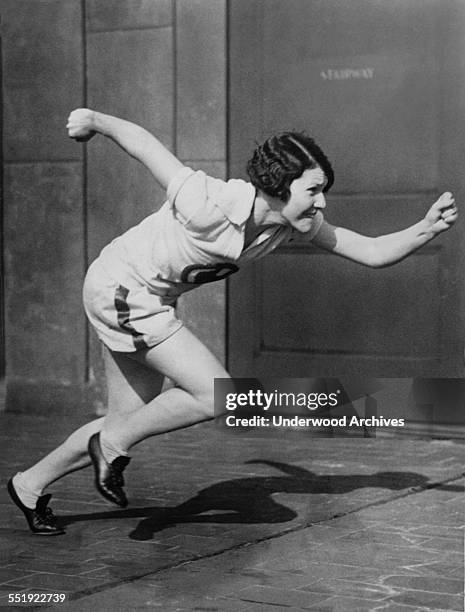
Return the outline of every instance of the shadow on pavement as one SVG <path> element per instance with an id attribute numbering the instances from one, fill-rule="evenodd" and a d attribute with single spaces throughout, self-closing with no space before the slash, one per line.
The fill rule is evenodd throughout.
<path id="1" fill-rule="evenodd" d="M 175 507 L 159 507 L 155 506 L 95 513 L 62 516 L 60 522 L 65 525 L 81 521 L 138 517 L 144 518 L 128 537 L 135 540 L 150 540 L 155 532 L 159 532 L 178 523 L 238 523 L 247 524 L 270 523 L 286 523 L 298 517 L 295 511 L 273 500 L 272 495 L 277 493 L 298 494 L 344 494 L 360 488 L 382 488 L 397 491 L 414 488 L 428 488 L 429 479 L 423 475 L 411 472 L 379 472 L 369 475 L 320 475 L 297 466 L 266 460 L 253 460 L 245 463 L 261 463 L 280 470 L 286 476 L 257 476 L 235 479 L 216 483 L 202 490 L 194 497 Z M 463 490 L 462 487 L 443 486 L 441 488 Z"/>

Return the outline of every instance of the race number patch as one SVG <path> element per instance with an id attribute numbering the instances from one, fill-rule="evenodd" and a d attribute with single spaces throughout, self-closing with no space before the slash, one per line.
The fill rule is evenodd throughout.
<path id="1" fill-rule="evenodd" d="M 197 265 L 192 265 L 185 268 L 181 275 L 182 282 L 196 284 L 202 284 L 222 280 L 239 270 L 237 265 L 230 263 L 217 263 L 219 264 Z"/>

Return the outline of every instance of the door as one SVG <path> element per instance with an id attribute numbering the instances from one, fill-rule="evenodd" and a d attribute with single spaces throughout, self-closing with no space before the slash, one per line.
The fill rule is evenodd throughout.
<path id="1" fill-rule="evenodd" d="M 306 0 L 234 0 L 229 3 L 229 176 L 246 178 L 244 167 L 255 143 L 280 130 L 304 129 L 317 140 L 332 162 L 337 180 L 328 196 L 325 215 L 329 222 L 369 235 L 393 232 L 419 221 L 441 192 L 451 189 L 459 202 L 464 199 L 463 138 L 465 63 L 465 3 L 461 0 Z M 362 372 L 368 376 L 398 377 L 425 376 L 462 377 L 463 283 L 462 219 L 453 229 L 396 266 L 378 270 L 368 269 L 319 250 L 302 240 L 291 242 L 229 280 L 229 367 L 234 376 L 336 376 Z"/>

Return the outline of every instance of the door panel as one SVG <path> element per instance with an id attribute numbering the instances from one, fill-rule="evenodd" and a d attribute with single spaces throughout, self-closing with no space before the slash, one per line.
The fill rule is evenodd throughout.
<path id="1" fill-rule="evenodd" d="M 317 139 L 333 163 L 337 180 L 327 198 L 326 219 L 371 236 L 395 231 L 420 220 L 431 203 L 445 189 L 453 190 L 459 200 L 465 190 L 460 163 L 464 146 L 457 134 L 457 121 L 463 122 L 465 92 L 456 83 L 465 81 L 465 62 L 456 47 L 464 51 L 465 27 L 465 3 L 452 0 L 353 0 L 349 3 L 338 0 L 236 0 L 230 4 L 230 176 L 244 176 L 244 166 L 256 142 L 279 130 L 304 129 Z M 320 251 L 298 239 L 229 280 L 229 366 L 234 375 L 330 376 L 358 372 L 378 376 L 462 376 L 463 293 L 461 224 L 392 269 L 370 270 Z"/>
<path id="2" fill-rule="evenodd" d="M 310 131 L 320 134 L 338 172 L 334 190 L 378 193 L 435 189 L 437 182 L 438 129 L 436 49 L 434 2 L 421 0 L 421 11 L 419 1 L 397 0 L 382 3 L 365 0 L 308 2 L 304 0 L 267 0 L 263 14 L 264 66 L 263 130 L 265 134 L 279 130 L 284 125 L 304 126 Z"/>
<path id="3" fill-rule="evenodd" d="M 260 274 L 262 281 L 261 302 L 262 306 L 261 329 L 261 350 L 281 350 L 304 351 L 318 354 L 391 355 L 404 359 L 433 357 L 439 331 L 439 307 L 436 301 L 423 314 L 428 327 L 428 333 L 421 334 L 411 343 L 405 344 L 405 337 L 415 322 L 418 312 L 415 306 L 417 302 L 428 304 L 431 291 L 438 283 L 439 267 L 434 251 L 421 257 L 422 276 L 418 276 L 419 262 L 411 259 L 403 262 L 401 271 L 390 268 L 384 270 L 378 293 L 372 294 L 370 302 L 366 302 L 366 296 L 377 279 L 377 271 L 365 268 L 361 270 L 355 264 L 318 254 L 311 257 L 283 249 L 278 253 L 262 262 Z M 362 334 L 353 334 L 353 328 L 363 330 Z M 398 294 L 396 300 L 391 300 L 391 296 Z"/>

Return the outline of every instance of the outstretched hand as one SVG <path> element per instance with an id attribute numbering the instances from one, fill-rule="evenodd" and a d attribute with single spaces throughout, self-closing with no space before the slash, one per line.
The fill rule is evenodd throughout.
<path id="1" fill-rule="evenodd" d="M 94 129 L 94 111 L 86 108 L 80 108 L 72 111 L 68 118 L 68 121 L 66 126 L 68 130 L 68 136 L 79 142 L 85 142 L 91 139 L 96 133 Z"/>
<path id="2" fill-rule="evenodd" d="M 432 206 L 426 215 L 425 220 L 430 224 L 431 228 L 434 233 L 439 233 L 447 230 L 454 224 L 458 217 L 458 213 L 453 195 L 449 192 L 444 192 Z"/>

